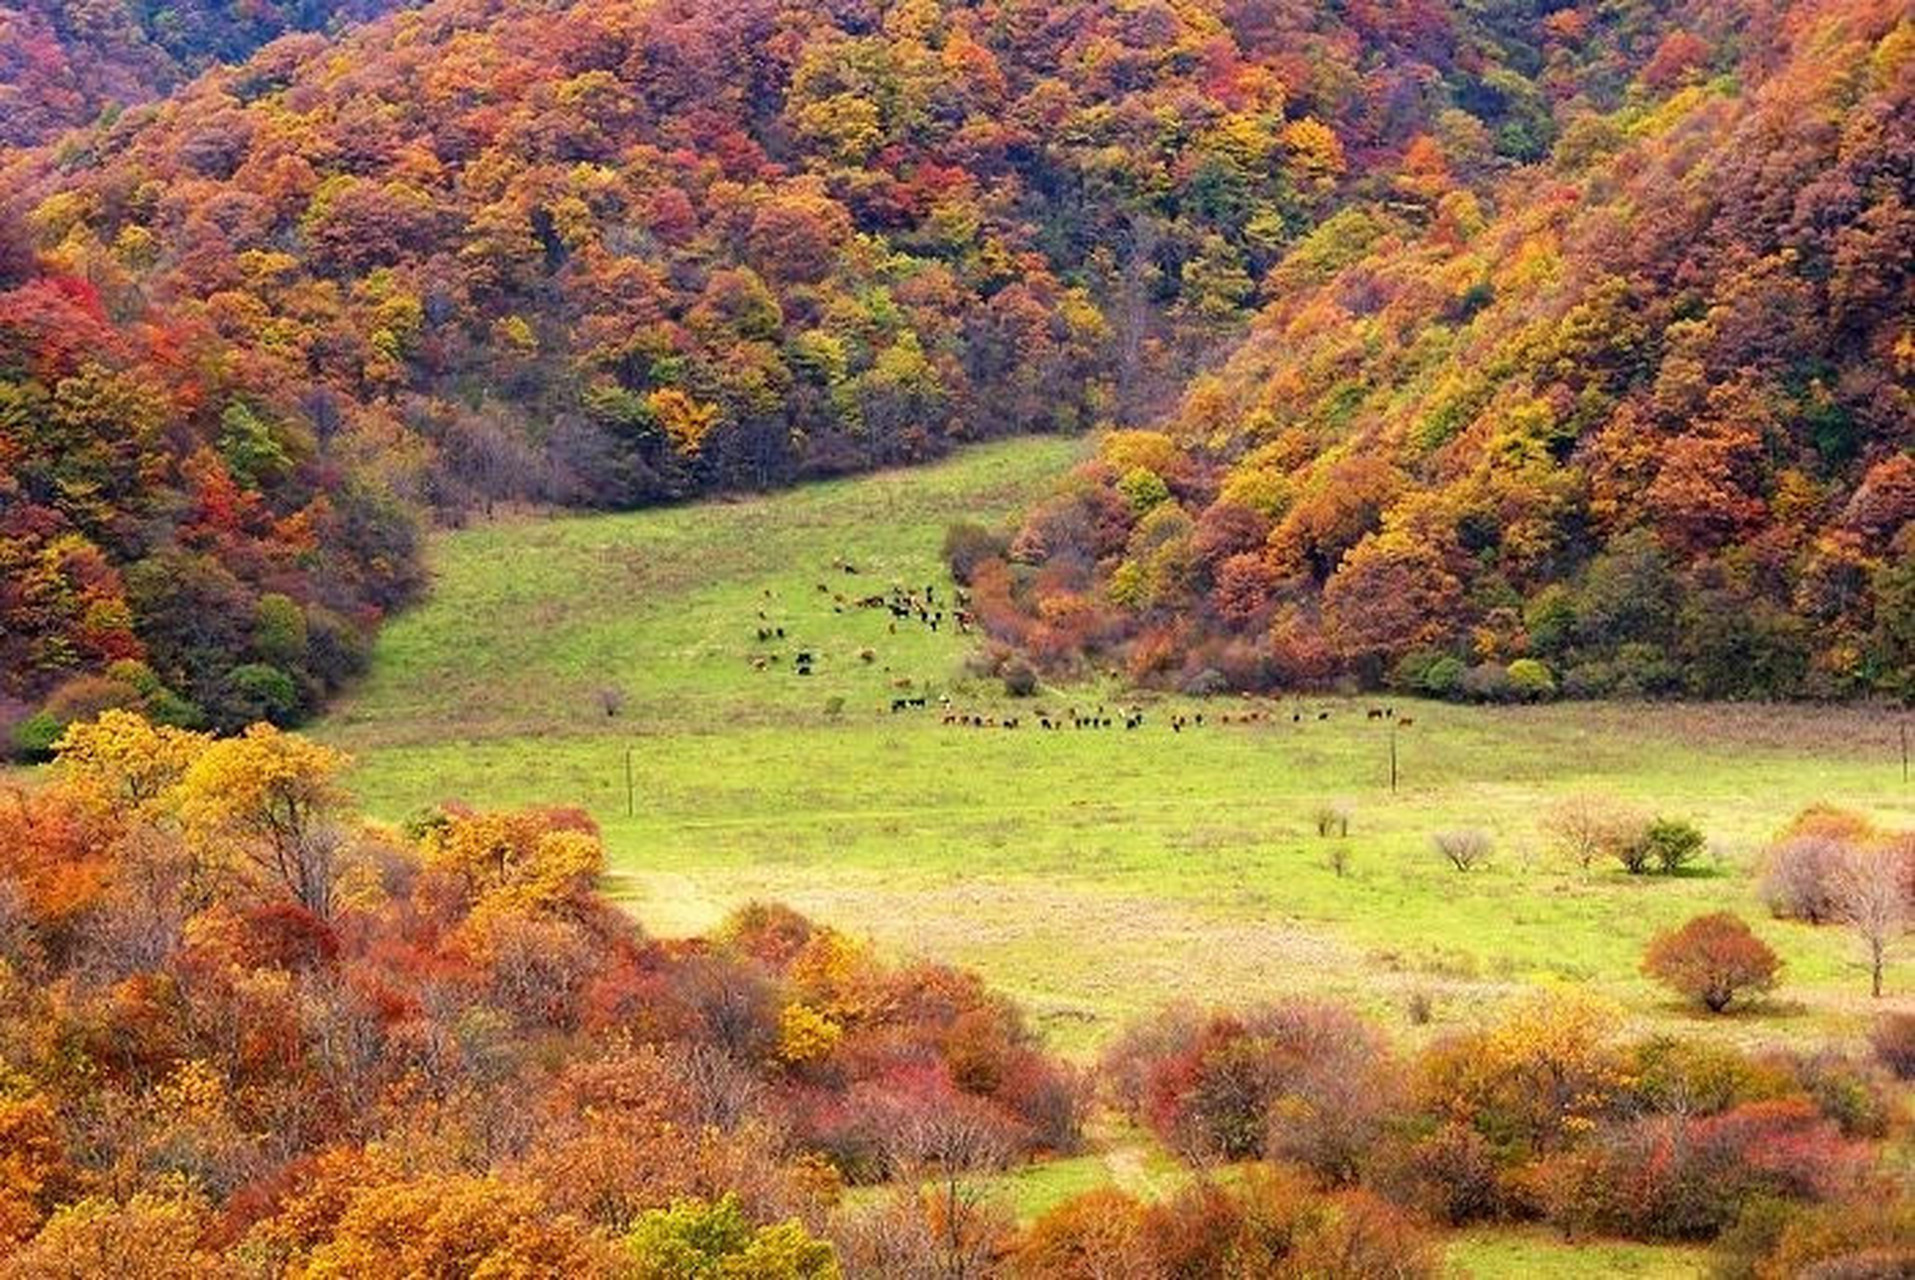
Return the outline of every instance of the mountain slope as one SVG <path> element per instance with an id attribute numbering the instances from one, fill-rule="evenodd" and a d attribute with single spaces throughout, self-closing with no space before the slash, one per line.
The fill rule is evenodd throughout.
<path id="1" fill-rule="evenodd" d="M 69 0 L 16 0 L 0 7 L 0 147 L 36 145 L 105 114 L 164 95 L 209 65 L 243 59 L 259 47 L 288 32 L 320 30 L 370 18 L 395 6 L 385 0 L 296 0 L 282 4 L 220 0 L 188 0 L 166 4 L 83 5 Z"/>
<path id="2" fill-rule="evenodd" d="M 1197 380 L 1162 434 L 1119 435 L 1067 491 L 1031 513 L 1000 561 L 982 567 L 985 616 L 999 636 L 1053 661 L 1118 650 L 1140 678 L 1244 686 L 1319 682 L 1339 675 L 1472 696 L 1678 691 L 1713 697 L 1915 692 L 1915 397 L 1915 109 L 1915 36 L 1905 6 L 1858 1 L 1798 6 L 1782 30 L 1787 56 L 1771 71 L 1745 64 L 1740 77 L 1700 77 L 1663 102 L 1646 95 L 1565 127 L 1549 162 L 1516 174 L 1482 201 L 1437 163 L 1421 164 L 1392 203 L 1347 211 L 1318 228 L 1266 282 L 1276 299 L 1223 369 Z"/>
<path id="3" fill-rule="evenodd" d="M 100 572 L 59 569 L 59 606 L 1 599 L 5 693 L 21 711 L 129 648 L 148 654 L 157 679 L 218 721 L 299 714 L 335 682 L 290 668 L 279 630 L 338 630 L 315 607 L 369 627 L 414 575 L 398 509 L 427 507 L 449 520 L 503 498 L 621 507 L 928 458 L 965 439 L 1147 420 L 1169 409 L 1190 372 L 1229 349 L 1264 294 L 1292 287 L 1268 270 L 1343 208 L 1394 208 L 1437 179 L 1480 190 L 1556 143 L 1566 123 L 1642 94 L 1658 102 L 1694 76 L 1765 65 L 1782 30 L 1769 7 L 1714 3 L 1540 9 L 1528 3 L 1316 6 L 1266 0 L 868 3 L 772 0 L 712 5 L 636 0 L 555 8 L 532 0 L 441 0 L 331 38 L 290 35 L 235 68 L 215 68 L 173 97 L 0 164 L 0 182 L 20 226 L 0 302 L 0 381 L 13 406 L 0 434 L 17 476 L 0 500 L 9 565 L 97 555 Z M 176 553 L 212 558 L 235 582 L 218 613 L 254 620 L 265 595 L 285 627 L 167 628 L 209 612 L 172 588 L 192 576 L 149 567 L 130 596 L 113 581 Z M 99 423 L 60 409 L 61 384 L 90 365 L 144 379 L 135 395 L 154 421 Z M 260 545 L 302 548 L 301 512 L 350 490 L 382 512 L 315 552 L 251 554 Z M 195 487 L 232 490 L 258 527 L 222 551 L 193 545 Z M 78 435 L 116 455 L 115 479 L 73 475 L 64 441 Z M 62 308 L 78 313 L 79 344 L 60 338 Z M 231 691 L 236 667 L 272 699 Z M 119 640 L 90 639 L 94 604 Z"/>

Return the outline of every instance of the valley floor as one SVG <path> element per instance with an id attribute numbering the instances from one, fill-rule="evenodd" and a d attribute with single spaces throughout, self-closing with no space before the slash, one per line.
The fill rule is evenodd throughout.
<path id="1" fill-rule="evenodd" d="M 1128 1018 L 1174 999 L 1220 1004 L 1304 992 L 1354 1003 L 1406 1042 L 1481 1017 L 1486 1007 L 1536 983 L 1574 983 L 1615 999 L 1632 1022 L 1751 1042 L 1858 1040 L 1874 1010 L 1858 945 L 1841 932 L 1769 920 L 1751 873 L 1764 842 L 1801 807 L 1819 800 L 1864 810 L 1889 825 L 1915 825 L 1915 789 L 1904 783 L 1895 715 L 1873 709 L 1584 705 L 1489 709 L 1396 702 L 1399 786 L 1389 789 L 1390 723 L 1365 716 L 1374 701 L 1142 699 L 1102 684 L 1048 690 L 1021 702 L 963 671 L 972 640 L 853 603 L 894 585 L 950 591 L 937 551 L 948 521 L 1001 517 L 1044 489 L 1076 456 L 1072 441 L 1028 440 L 978 448 L 934 468 L 853 479 L 767 497 L 622 515 L 499 520 L 438 538 L 430 599 L 385 629 L 372 677 L 317 730 L 358 757 L 354 786 L 368 808 L 392 820 L 435 800 L 583 805 L 604 825 L 617 891 L 651 932 L 697 933 L 749 898 L 778 899 L 890 949 L 970 965 L 1025 1002 L 1056 1045 L 1090 1055 Z M 1644 945 L 1657 930 L 1722 907 L 1741 912 L 1786 959 L 1783 985 L 1767 1005 L 1706 1020 L 1675 1005 L 1637 971 Z M 1712 851 L 1697 873 L 1670 879 L 1570 868 L 1546 848 L 1538 819 L 1556 797 L 1596 789 L 1702 826 Z M 1695 1260 L 1681 1251 L 1564 1249 L 1541 1237 L 1495 1233 L 1460 1237 L 1453 1256 L 1474 1274 L 1684 1274 Z M 1491 865 L 1463 875 L 1439 861 L 1430 834 L 1465 825 L 1494 833 Z M 1041 731 L 1036 713 L 1144 705 L 1143 728 Z M 1348 873 L 1334 872 L 1313 815 L 1325 801 L 1349 807 Z M 943 725 L 938 697 L 968 714 L 1021 717 L 1017 731 Z M 1121 1175 L 1102 1157 L 1028 1177 L 1100 1180 Z M 1891 994 L 1915 990 L 1915 960 L 1900 958 L 1887 976 Z M 1171 715 L 1201 711 L 1207 725 L 1173 733 Z M 927 709 L 891 710 L 898 696 L 925 696 Z M 799 650 L 813 654 L 814 675 L 792 670 Z"/>

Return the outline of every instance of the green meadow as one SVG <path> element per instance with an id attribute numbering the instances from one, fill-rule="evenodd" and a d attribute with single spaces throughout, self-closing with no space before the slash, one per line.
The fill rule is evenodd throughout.
<path id="1" fill-rule="evenodd" d="M 1129 1018 L 1172 1000 L 1226 1003 L 1306 993 L 1355 1003 L 1405 1042 L 1488 1016 L 1499 1001 L 1540 984 L 1574 985 L 1614 1000 L 1629 1024 L 1753 1042 L 1858 1041 L 1874 1011 L 1859 945 L 1842 931 L 1772 921 L 1761 907 L 1754 873 L 1766 840 L 1810 802 L 1855 806 L 1888 823 L 1915 825 L 1894 716 L 1882 710 L 1776 706 L 1575 705 L 1493 708 L 1329 697 L 1196 700 L 1132 694 L 1100 679 L 1015 700 L 964 667 L 975 640 L 848 603 L 894 584 L 951 591 L 937 550 L 949 521 L 1002 519 L 1055 482 L 1082 446 L 1056 439 L 978 447 L 942 464 L 752 498 L 620 515 L 503 518 L 435 537 L 430 597 L 384 628 L 372 673 L 316 730 L 357 757 L 353 788 L 370 811 L 394 821 L 433 801 L 583 805 L 605 828 L 612 889 L 654 934 L 696 934 L 750 899 L 780 899 L 883 948 L 973 966 L 1024 1003 L 1057 1047 L 1090 1056 Z M 1656 930 L 1722 907 L 1742 912 L 1786 959 L 1783 984 L 1765 1004 L 1721 1019 L 1692 1014 L 1638 973 L 1642 949 Z M 1549 849 L 1539 821 L 1555 798 L 1590 789 L 1701 825 L 1710 855 L 1693 873 L 1672 878 L 1573 868 Z M 1477 1275 L 1686 1274 L 1697 1264 L 1681 1251 L 1567 1249 L 1539 1236 L 1495 1232 L 1458 1238 L 1452 1260 Z M 1104 1152 L 1023 1175 L 1008 1188 L 1025 1211 L 1164 1159 L 1130 1139 Z M 1482 827 L 1496 840 L 1488 867 L 1458 874 L 1434 853 L 1432 832 Z M 1144 707 L 1142 729 L 1039 731 L 1036 713 Z M 1327 801 L 1349 809 L 1346 873 L 1336 873 L 1313 815 Z M 1017 731 L 942 725 L 938 697 L 971 714 L 1022 717 Z M 1900 956 L 1887 976 L 1892 996 L 1915 991 L 1915 960 Z M 1386 701 L 1415 723 L 1397 730 L 1364 714 Z M 1177 734 L 1169 717 L 1200 711 L 1209 723 Z M 926 696 L 928 710 L 893 713 L 893 697 Z M 814 654 L 813 675 L 793 671 L 799 649 Z"/>

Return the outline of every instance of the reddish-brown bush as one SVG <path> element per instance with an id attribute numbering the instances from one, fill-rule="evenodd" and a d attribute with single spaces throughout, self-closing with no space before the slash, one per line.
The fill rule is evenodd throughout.
<path id="1" fill-rule="evenodd" d="M 1782 962 L 1737 916 L 1725 911 L 1693 918 L 1679 929 L 1657 935 L 1648 948 L 1643 963 L 1643 972 L 1716 1013 L 1722 1012 L 1739 996 L 1773 989 Z"/>

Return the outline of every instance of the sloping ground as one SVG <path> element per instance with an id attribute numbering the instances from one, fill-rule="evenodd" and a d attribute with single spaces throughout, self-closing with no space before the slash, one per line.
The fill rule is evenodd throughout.
<path id="1" fill-rule="evenodd" d="M 835 601 L 906 583 L 950 593 L 936 554 L 946 520 L 1001 514 L 1074 460 L 1074 445 L 1030 440 L 979 449 L 933 468 L 861 478 L 752 501 L 606 517 L 499 521 L 437 539 L 429 601 L 385 630 L 370 679 L 319 730 L 360 757 L 356 785 L 369 807 L 394 819 L 436 799 L 584 804 L 605 824 L 621 895 L 660 934 L 699 929 L 748 897 L 776 897 L 892 947 L 974 965 L 1027 1003 L 1062 1045 L 1088 1052 L 1134 1013 L 1178 997 L 1226 1001 L 1304 990 L 1355 1001 L 1406 1038 L 1409 996 L 1430 994 L 1439 1028 L 1531 981 L 1583 982 L 1622 1001 L 1636 1019 L 1749 1041 L 1854 1033 L 1870 1010 L 1858 955 L 1841 933 L 1766 920 L 1749 870 L 1762 842 L 1801 807 L 1818 799 L 1863 808 L 1891 823 L 1915 822 L 1899 770 L 1894 721 L 1862 711 L 1601 704 L 1494 710 L 1399 704 L 1417 723 L 1396 733 L 1402 789 L 1388 791 L 1389 730 L 1354 703 L 1153 702 L 1139 730 L 1035 729 L 1037 710 L 1117 708 L 1121 693 L 1090 685 L 1011 702 L 996 682 L 963 674 L 971 639 Z M 1770 1009 L 1705 1024 L 1674 1008 L 1636 970 L 1653 931 L 1723 905 L 1742 911 L 1789 960 L 1784 987 Z M 1669 879 L 1567 871 L 1544 848 L 1536 821 L 1555 796 L 1593 786 L 1701 823 L 1715 855 L 1701 875 Z M 1485 826 L 1499 843 L 1490 869 L 1461 878 L 1430 851 L 1433 830 Z M 1334 875 L 1312 822 L 1318 803 L 1340 798 L 1353 808 L 1350 875 Z M 942 726 L 937 697 L 969 713 L 1022 719 L 1017 731 Z M 1202 711 L 1208 724 L 1175 733 L 1169 717 Z M 1903 959 L 1889 977 L 1895 991 L 1915 980 L 1915 965 Z M 1260 723 L 1220 725 L 1252 706 L 1268 708 Z M 898 696 L 926 696 L 927 709 L 892 713 Z M 634 814 L 626 816 L 626 749 L 631 749 Z M 813 652 L 814 675 L 792 672 L 799 649 Z M 758 628 L 781 626 L 787 639 L 760 644 Z M 611 689 L 623 705 L 608 717 L 599 691 Z"/>

